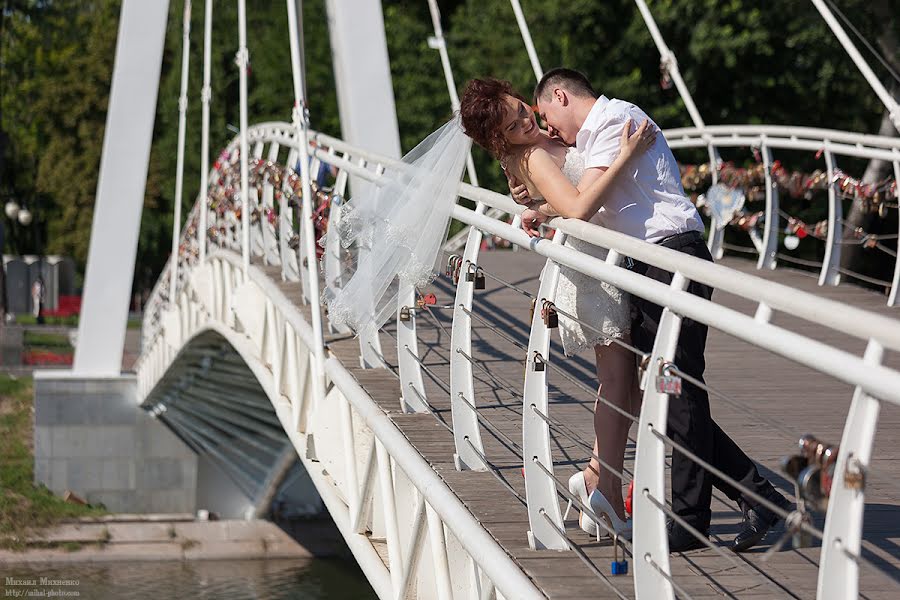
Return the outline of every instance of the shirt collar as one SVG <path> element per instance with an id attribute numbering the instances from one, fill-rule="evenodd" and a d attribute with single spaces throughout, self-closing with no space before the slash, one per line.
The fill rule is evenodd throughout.
<path id="1" fill-rule="evenodd" d="M 576 136 L 576 146 L 577 150 L 583 152 L 590 135 L 595 131 L 593 124 L 597 122 L 609 103 L 609 99 L 605 95 L 601 95 L 597 100 L 583 123 L 581 128 Z"/>

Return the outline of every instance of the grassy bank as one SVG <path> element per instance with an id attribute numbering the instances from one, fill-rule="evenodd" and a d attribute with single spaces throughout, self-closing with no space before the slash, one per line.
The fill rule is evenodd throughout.
<path id="1" fill-rule="evenodd" d="M 55 326 L 62 326 L 77 327 L 79 323 L 79 319 L 78 315 L 66 316 L 68 317 L 48 316 L 44 316 L 44 325 Z M 17 314 L 15 320 L 17 324 L 25 326 L 32 326 L 37 325 L 37 320 L 33 315 L 27 314 Z M 127 329 L 137 329 L 141 327 L 143 321 L 139 318 L 128 318 L 127 325 Z"/>
<path id="2" fill-rule="evenodd" d="M 67 503 L 55 496 L 43 485 L 35 486 L 33 482 L 33 399 L 31 378 L 15 378 L 0 375 L 0 547 L 23 549 L 30 529 L 52 525 L 65 518 L 106 512 L 96 508 Z"/>

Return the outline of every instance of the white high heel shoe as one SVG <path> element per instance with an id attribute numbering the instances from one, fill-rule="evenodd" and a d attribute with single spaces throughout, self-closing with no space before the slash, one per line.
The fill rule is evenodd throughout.
<path id="1" fill-rule="evenodd" d="M 599 518 L 605 519 L 610 526 L 620 537 L 630 540 L 632 535 L 632 519 L 623 520 L 618 517 L 615 511 L 610 503 L 603 493 L 595 488 L 590 497 L 590 507 Z M 609 536 L 608 531 L 604 530 L 600 533 L 604 536 Z"/>
<path id="2" fill-rule="evenodd" d="M 590 500 L 587 493 L 585 480 L 583 471 L 579 471 L 570 477 L 568 484 L 569 492 L 578 497 L 584 506 L 590 506 Z M 593 537 L 599 538 L 599 526 L 589 517 L 580 512 L 579 515 L 579 525 L 581 529 Z M 567 518 L 570 510 L 572 508 L 573 502 L 569 499 L 564 516 L 564 522 Z"/>

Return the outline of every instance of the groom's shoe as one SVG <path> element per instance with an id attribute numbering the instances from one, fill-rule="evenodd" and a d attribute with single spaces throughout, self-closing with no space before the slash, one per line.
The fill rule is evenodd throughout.
<path id="1" fill-rule="evenodd" d="M 732 550 L 736 552 L 743 552 L 758 544 L 763 540 L 770 529 L 782 520 L 781 516 L 768 508 L 760 504 L 751 505 L 742 499 L 739 503 L 743 514 L 743 520 L 741 529 L 733 541 Z M 773 488 L 765 497 L 780 508 L 789 511 L 792 507 L 792 503 Z"/>
<path id="2" fill-rule="evenodd" d="M 667 528 L 669 548 L 670 553 L 675 552 L 684 552 L 697 549 L 704 548 L 706 545 L 688 530 L 672 520 L 673 519 L 667 519 Z M 704 527 L 696 527 L 701 534 L 708 538 L 708 528 Z"/>

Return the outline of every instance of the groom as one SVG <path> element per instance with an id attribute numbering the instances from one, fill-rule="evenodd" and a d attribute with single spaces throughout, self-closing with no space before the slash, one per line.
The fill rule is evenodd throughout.
<path id="1" fill-rule="evenodd" d="M 662 135 L 644 155 L 636 159 L 633 179 L 623 175 L 605 203 L 584 207 L 575 214 L 561 214 L 573 218 L 595 215 L 591 220 L 605 227 L 709 261 L 713 261 L 702 238 L 703 225 L 696 209 L 684 194 L 677 163 Z M 578 187 L 584 189 L 603 175 L 618 154 L 622 127 L 630 118 L 635 126 L 650 118 L 634 104 L 597 95 L 583 73 L 559 67 L 546 73 L 533 92 L 541 117 L 551 133 L 584 155 L 586 171 Z M 758 471 L 755 464 L 712 419 L 707 391 L 684 380 L 681 394 L 669 398 L 667 433 L 675 441 L 732 478 L 782 508 L 791 506 Z M 740 505 L 743 515 L 743 524 L 731 547 L 735 551 L 744 551 L 759 543 L 780 517 L 708 471 L 683 454 L 674 450 L 671 473 L 672 505 L 674 512 L 703 534 L 708 535 L 711 516 L 711 494 L 713 484 Z M 696 380 L 703 381 L 707 325 L 684 318 L 675 355 L 676 367 Z M 638 314 L 632 326 L 633 343 L 644 352 L 651 352 L 663 307 L 633 295 L 632 300 Z M 704 545 L 682 526 L 669 520 L 669 551 L 687 551 Z M 522 227 L 531 233 L 554 212 L 548 206 L 544 211 L 528 209 L 522 215 Z M 637 261 L 631 270 L 662 283 L 671 284 L 672 273 Z M 688 291 L 709 301 L 714 289 L 698 282 L 690 282 Z M 518 202 L 528 195 L 511 180 L 511 189 Z"/>

